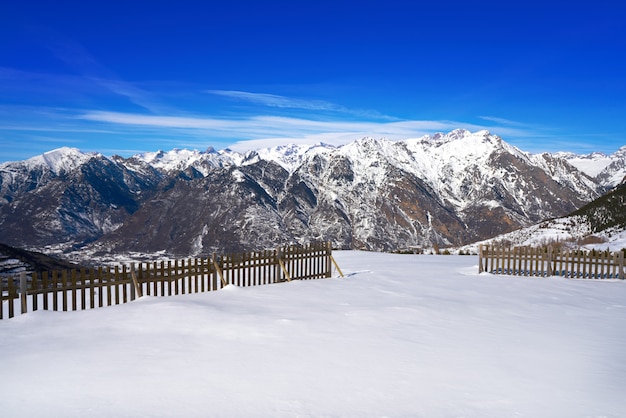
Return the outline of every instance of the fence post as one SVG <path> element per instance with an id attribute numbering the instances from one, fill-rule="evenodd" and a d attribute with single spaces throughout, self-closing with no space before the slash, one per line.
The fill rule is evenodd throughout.
<path id="1" fill-rule="evenodd" d="M 280 247 L 277 251 L 277 260 L 279 265 L 282 270 L 287 281 L 291 281 L 291 278 L 286 268 L 282 259 L 282 253 L 280 249 Z"/>
<path id="2" fill-rule="evenodd" d="M 479 274 L 484 272 L 483 261 L 483 244 L 480 244 L 479 247 L 478 255 L 479 259 Z"/>
<path id="3" fill-rule="evenodd" d="M 331 265 L 332 259 L 332 248 L 331 243 L 332 242 L 328 241 L 325 243 L 326 261 L 326 269 L 327 269 L 325 278 L 326 277 L 328 278 L 332 277 L 332 263 Z"/>
<path id="4" fill-rule="evenodd" d="M 275 283 L 281 282 L 283 279 L 280 263 L 280 258 L 282 257 L 280 247 L 277 247 L 274 251 L 276 265 L 275 263 Z"/>
<path id="5" fill-rule="evenodd" d="M 332 247 L 330 241 L 328 241 L 327 244 L 327 249 L 328 257 L 332 262 L 338 272 L 340 276 L 340 277 L 344 277 L 344 275 L 336 261 L 332 255 Z M 329 263 L 327 276 L 325 277 L 331 277 L 332 275 L 332 268 Z"/>
<path id="6" fill-rule="evenodd" d="M 547 272 L 547 276 L 552 276 L 553 274 L 552 260 L 553 258 L 553 249 L 551 245 L 547 247 L 547 256 L 548 260 Z"/>
<path id="7" fill-rule="evenodd" d="M 624 251 L 620 250 L 619 253 L 619 278 L 623 280 L 626 279 L 626 276 L 624 268 Z"/>
<path id="8" fill-rule="evenodd" d="M 8 288 L 8 318 L 13 318 L 14 316 L 14 301 L 17 297 L 17 291 L 15 287 L 13 277 L 9 275 L 7 284 Z"/>
<path id="9" fill-rule="evenodd" d="M 20 275 L 20 295 L 21 309 L 21 313 L 23 314 L 27 313 L 27 276 L 25 271 L 22 271 Z"/>
<path id="10" fill-rule="evenodd" d="M 136 297 L 142 297 L 143 295 L 142 289 L 139 284 L 138 281 L 136 274 L 135 268 L 135 264 L 133 261 L 131 264 L 131 277 L 133 285 L 131 288 L 131 300 L 135 300 Z"/>
<path id="11" fill-rule="evenodd" d="M 131 262 L 130 267 L 130 284 L 130 301 L 134 301 L 136 298 L 136 290 L 134 274 L 133 275 L 134 267 L 134 262 Z M 127 287 L 125 283 L 124 288 L 126 288 Z M 128 301 L 124 300 L 124 304 Z M 124 267 L 124 271 L 126 270 Z"/>
<path id="12" fill-rule="evenodd" d="M 215 252 L 213 253 L 212 254 L 212 262 L 221 280 L 222 286 L 222 287 L 226 287 L 228 285 L 227 284 L 224 278 L 223 273 L 217 261 L 217 256 Z"/>

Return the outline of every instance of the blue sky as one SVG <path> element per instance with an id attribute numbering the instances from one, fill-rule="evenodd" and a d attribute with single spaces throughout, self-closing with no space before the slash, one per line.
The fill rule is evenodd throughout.
<path id="1" fill-rule="evenodd" d="M 526 151 L 613 152 L 626 143 L 626 7 L 616 2 L 498 2 L 342 1 L 260 2 L 232 1 L 120 2 L 33 2 L 26 0 L 0 5 L 0 162 L 24 159 L 63 146 L 126 156 L 139 152 L 178 148 L 232 148 L 239 151 L 284 143 L 345 143 L 363 136 L 402 139 L 461 128 L 472 130 L 487 129 Z"/>

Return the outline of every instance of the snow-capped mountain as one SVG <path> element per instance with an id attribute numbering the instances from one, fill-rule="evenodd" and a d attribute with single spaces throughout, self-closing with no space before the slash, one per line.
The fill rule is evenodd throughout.
<path id="1" fill-rule="evenodd" d="M 458 130 L 449 134 L 397 142 L 365 138 L 326 153 L 305 157 L 302 165 L 290 177 L 287 187 L 295 187 L 289 196 L 315 196 L 315 201 L 297 206 L 289 215 L 300 220 L 289 224 L 299 228 L 294 235 L 298 236 L 313 229 L 319 237 L 343 237 L 338 244 L 357 241 L 360 248 L 390 249 L 394 247 L 441 245 L 472 241 L 482 236 L 490 236 L 534 223 L 559 213 L 567 213 L 598 196 L 597 187 L 592 180 L 562 160 L 555 160 L 546 156 L 532 157 L 485 131 L 474 133 Z"/>
<path id="2" fill-rule="evenodd" d="M 608 190 L 616 186 L 626 179 L 626 145 L 612 154 L 608 155 L 596 152 L 584 155 L 580 155 L 569 153 L 558 153 L 554 156 L 567 160 L 571 164 L 594 179 L 595 181 Z"/>
<path id="3" fill-rule="evenodd" d="M 65 147 L 47 152 L 39 156 L 36 156 L 26 160 L 26 166 L 32 169 L 48 169 L 56 175 L 58 175 L 64 172 L 68 172 L 83 164 L 91 158 L 99 156 L 101 154 L 93 153 L 84 153 L 76 148 Z"/>
<path id="4" fill-rule="evenodd" d="M 133 156 L 133 158 L 146 163 L 159 170 L 170 173 L 173 172 L 195 170 L 203 176 L 206 176 L 210 170 L 240 164 L 244 157 L 240 154 L 227 149 L 218 152 L 211 147 L 204 151 L 181 149 L 175 149 L 168 151 L 147 152 Z"/>
<path id="5" fill-rule="evenodd" d="M 6 204 L 12 201 L 14 196 L 33 190 L 45 185 L 51 180 L 62 176 L 80 166 L 84 164 L 92 158 L 97 158 L 99 154 L 91 153 L 83 153 L 77 149 L 73 148 L 63 147 L 31 158 L 19 163 L 7 163 L 0 165 L 0 204 Z"/>
<path id="6" fill-rule="evenodd" d="M 328 152 L 336 148 L 328 144 L 319 143 L 315 145 L 298 145 L 294 144 L 277 146 L 258 150 L 248 154 L 248 162 L 253 162 L 255 157 L 259 159 L 275 162 L 292 174 L 302 163 L 305 157 L 318 153 Z"/>
<path id="7" fill-rule="evenodd" d="M 205 254 L 214 251 L 269 248 L 281 243 L 329 239 L 336 247 L 381 250 L 393 250 L 410 246 L 457 245 L 483 239 L 566 214 L 597 198 L 605 186 L 561 158 L 546 154 L 531 156 L 486 131 L 457 131 L 401 141 L 367 138 L 339 147 L 318 144 L 314 146 L 291 145 L 247 152 L 174 150 L 140 154 L 127 159 L 62 149 L 25 161 L 0 165 L 0 242 L 34 248 L 65 242 L 80 245 L 92 242 L 91 246 L 102 251 L 168 251 L 178 254 Z"/>
<path id="8" fill-rule="evenodd" d="M 25 161 L 0 165 L 0 242 L 34 248 L 49 244 L 66 242 L 78 244 L 94 240 L 106 233 L 118 228 L 139 207 L 146 195 L 155 189 L 163 177 L 159 171 L 143 163 L 118 157 L 108 158 L 98 153 L 83 153 L 73 148 L 62 148 Z"/>

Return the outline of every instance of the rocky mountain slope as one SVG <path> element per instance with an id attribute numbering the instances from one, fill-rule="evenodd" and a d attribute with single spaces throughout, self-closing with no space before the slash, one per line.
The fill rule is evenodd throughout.
<path id="1" fill-rule="evenodd" d="M 458 130 L 449 133 L 402 141 L 366 138 L 338 148 L 326 145 L 278 147 L 241 154 L 228 150 L 203 152 L 184 150 L 140 154 L 128 159 L 83 153 L 72 149 L 57 150 L 25 161 L 0 165 L 0 242 L 31 248 L 62 244 L 66 247 L 89 245 L 93 252 L 162 251 L 183 255 L 275 247 L 280 244 L 330 239 L 336 247 L 378 250 L 393 250 L 412 246 L 459 245 L 490 237 L 572 212 L 598 197 L 608 184 L 584 173 L 562 158 L 547 154 L 531 155 L 484 131 L 474 133 Z"/>
<path id="2" fill-rule="evenodd" d="M 124 160 L 118 157 L 107 158 L 100 154 L 85 154 L 75 149 L 64 148 L 18 163 L 11 163 L 0 165 L 0 241 L 27 247 L 38 247 L 49 244 L 66 242 L 79 244 L 94 240 L 109 232 L 119 228 L 127 218 L 137 210 L 147 194 L 153 193 L 163 176 L 159 171 L 140 161 Z"/>
<path id="3" fill-rule="evenodd" d="M 560 245 L 575 248 L 579 247 L 617 250 L 626 249 L 626 196 L 626 180 L 604 195 L 566 216 L 547 220 L 531 226 L 520 229 L 460 248 L 463 251 L 476 252 L 479 244 L 485 244 L 498 243 L 513 246 L 527 246 Z"/>

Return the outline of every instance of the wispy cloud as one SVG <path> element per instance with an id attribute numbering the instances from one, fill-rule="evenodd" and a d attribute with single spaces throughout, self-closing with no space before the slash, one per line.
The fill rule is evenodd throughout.
<path id="1" fill-rule="evenodd" d="M 403 121 L 383 122 L 361 121 L 323 121 L 292 117 L 272 116 L 253 116 L 245 118 L 235 118 L 229 119 L 175 116 L 161 116 L 115 112 L 99 111 L 91 111 L 78 116 L 79 119 L 117 124 L 181 129 L 227 131 L 232 135 L 236 137 L 250 136 L 255 137 L 264 136 L 268 134 L 289 137 L 300 136 L 304 134 L 319 134 L 329 132 L 367 136 L 384 136 L 393 139 L 405 138 L 436 130 L 446 130 L 458 127 L 458 123 L 450 121 Z"/>
<path id="2" fill-rule="evenodd" d="M 145 113 L 57 108 L 22 108 L 18 111 L 12 106 L 0 106 L 0 116 L 5 113 L 4 123 L 0 123 L 0 139 L 17 151 L 6 150 L 0 159 L 13 158 L 20 146 L 20 141 L 31 143 L 38 142 L 45 152 L 51 146 L 61 146 L 69 142 L 81 148 L 99 151 L 112 150 L 123 155 L 159 148 L 164 149 L 179 147 L 203 149 L 210 145 L 218 148 L 229 147 L 238 151 L 244 151 L 279 145 L 294 144 L 313 144 L 321 142 L 339 146 L 366 136 L 396 140 L 416 138 L 437 132 L 447 132 L 459 128 L 475 131 L 486 129 L 528 152 L 558 151 L 547 146 L 561 143 L 563 138 L 548 130 L 534 130 L 521 124 L 503 124 L 501 118 L 482 118 L 486 123 L 469 123 L 452 120 L 359 120 L 332 118 L 324 120 L 304 117 L 267 115 L 240 115 L 236 117 L 226 117 L 211 115 L 186 115 L 174 112 L 157 115 Z M 8 116 L 16 114 L 27 115 L 16 119 Z M 127 144 L 121 143 L 120 138 L 127 138 Z"/>
<path id="3" fill-rule="evenodd" d="M 292 108 L 312 110 L 323 110 L 340 111 L 345 108 L 329 102 L 320 100 L 308 100 L 296 99 L 278 95 L 231 90 L 206 90 L 207 93 L 259 104 L 272 107 L 285 108 Z"/>
<path id="4" fill-rule="evenodd" d="M 374 121 L 324 121 L 293 117 L 273 116 L 254 116 L 242 118 L 229 118 L 172 116 L 159 116 L 116 112 L 90 111 L 77 117 L 84 120 L 148 129 L 152 129 L 161 133 L 170 129 L 188 137 L 193 136 L 205 142 L 209 138 L 227 138 L 239 149 L 253 149 L 265 146 L 292 143 L 309 143 L 324 142 L 335 145 L 340 145 L 365 136 L 381 137 L 396 140 L 419 137 L 436 132 L 447 132 L 461 127 L 474 131 L 489 128 L 481 125 L 462 123 L 457 121 L 435 120 Z M 500 128 L 495 132 L 501 136 L 514 137 L 524 136 L 524 131 L 517 128 Z"/>
<path id="5" fill-rule="evenodd" d="M 178 128 L 193 129 L 224 129 L 231 126 L 227 120 L 223 120 L 207 118 L 200 118 L 173 116 L 160 116 L 140 114 L 105 111 L 90 111 L 76 117 L 80 119 L 126 125 Z"/>
<path id="6" fill-rule="evenodd" d="M 528 124 L 499 117 L 489 116 L 479 116 L 480 119 L 496 123 L 502 125 L 514 126 L 521 127 L 526 127 L 530 126 Z"/>
<path id="7" fill-rule="evenodd" d="M 392 120 L 397 119 L 390 116 L 382 114 L 376 111 L 361 109 L 353 109 L 334 103 L 322 100 L 294 98 L 280 95 L 232 90 L 206 90 L 205 92 L 211 94 L 248 102 L 264 106 L 285 109 L 297 109 L 313 111 L 333 112 L 347 114 L 360 117 L 377 119 Z"/>

